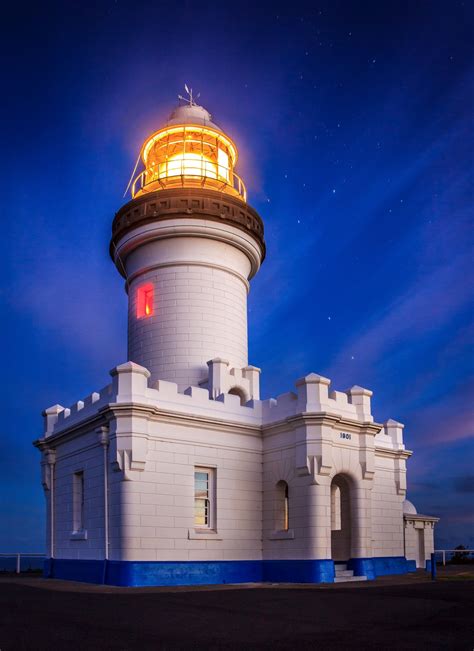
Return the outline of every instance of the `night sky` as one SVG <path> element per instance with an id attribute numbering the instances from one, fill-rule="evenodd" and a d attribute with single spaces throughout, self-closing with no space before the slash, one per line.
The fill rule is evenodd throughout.
<path id="1" fill-rule="evenodd" d="M 266 226 L 267 258 L 252 284 L 249 300 L 249 362 L 262 368 L 263 398 L 292 390 L 296 379 L 313 371 L 329 377 L 338 391 L 357 384 L 374 390 L 373 411 L 378 423 L 390 417 L 405 423 L 405 445 L 416 453 L 408 463 L 409 496 L 420 512 L 440 516 L 436 548 L 463 544 L 474 548 L 474 452 L 472 420 L 473 368 L 472 281 L 472 111 L 473 65 L 471 51 L 474 10 L 470 1 L 284 2 L 81 2 L 12 3 L 3 13 L 2 156 L 2 275 L 1 310 L 3 373 L 0 472 L 0 551 L 44 551 L 44 498 L 40 482 L 39 455 L 30 442 L 42 434 L 41 410 L 55 403 L 68 405 L 109 383 L 108 370 L 126 360 L 126 296 L 121 279 L 107 253 L 111 225 L 144 138 L 162 125 L 187 81 L 218 124 L 237 142 L 241 156 L 237 170 L 247 183 L 250 202 L 261 214 Z"/>

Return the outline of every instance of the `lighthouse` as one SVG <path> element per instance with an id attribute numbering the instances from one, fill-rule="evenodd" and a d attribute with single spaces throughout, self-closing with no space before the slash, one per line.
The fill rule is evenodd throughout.
<path id="1" fill-rule="evenodd" d="M 407 462 L 412 453 L 404 444 L 404 425 L 392 419 L 379 423 L 371 412 L 372 391 L 357 385 L 342 391 L 334 388 L 327 377 L 309 371 L 282 395 L 263 399 L 260 394 L 260 368 L 248 364 L 247 299 L 251 283 L 266 255 L 263 221 L 249 203 L 245 184 L 236 171 L 239 153 L 235 142 L 194 99 L 191 90 L 161 126 L 144 140 L 130 185 L 130 199 L 114 216 L 109 252 L 128 294 L 128 359 L 111 369 L 109 383 L 66 407 L 58 403 L 44 410 L 44 431 L 34 443 L 41 453 L 42 484 L 46 503 L 46 576 L 124 586 L 276 582 L 307 583 L 373 580 L 383 574 L 399 574 L 428 568 L 437 517 L 420 514 L 407 497 Z"/>
<path id="2" fill-rule="evenodd" d="M 207 110 L 195 104 L 191 93 L 188 102 L 174 109 L 165 125 L 146 139 L 139 155 L 144 170 L 131 183 L 132 199 L 118 211 L 113 222 L 110 252 L 119 272 L 124 276 L 129 305 L 128 314 L 128 358 L 150 370 L 152 381 L 159 379 L 176 382 L 181 390 L 191 386 L 204 386 L 208 377 L 208 361 L 216 358 L 225 359 L 231 368 L 241 369 L 244 376 L 248 374 L 247 301 L 251 278 L 257 273 L 265 255 L 263 223 L 259 215 L 247 202 L 246 186 L 234 170 L 239 155 L 235 143 L 212 120 Z"/>

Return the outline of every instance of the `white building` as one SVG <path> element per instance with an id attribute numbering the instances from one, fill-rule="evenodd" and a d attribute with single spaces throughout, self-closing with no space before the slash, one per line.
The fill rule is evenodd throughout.
<path id="1" fill-rule="evenodd" d="M 406 498 L 406 462 L 411 454 L 403 444 L 403 425 L 393 420 L 377 424 L 371 413 L 371 391 L 355 386 L 344 392 L 331 389 L 329 379 L 312 373 L 296 381 L 293 391 L 261 401 L 259 390 L 260 369 L 247 363 L 247 297 L 250 279 L 257 273 L 265 255 L 262 218 L 247 204 L 244 184 L 233 170 L 238 156 L 235 144 L 192 99 L 175 110 L 166 125 L 147 139 L 140 153 L 144 169 L 131 186 L 132 199 L 114 217 L 110 253 L 124 279 L 129 299 L 128 361 L 111 370 L 111 383 L 67 408 L 57 405 L 46 410 L 44 436 L 34 443 L 42 452 L 42 478 L 47 504 L 47 576 L 119 585 L 167 585 L 265 581 L 288 582 L 328 582 L 412 571 L 425 566 L 433 549 L 433 528 L 438 519 L 419 515 Z"/>

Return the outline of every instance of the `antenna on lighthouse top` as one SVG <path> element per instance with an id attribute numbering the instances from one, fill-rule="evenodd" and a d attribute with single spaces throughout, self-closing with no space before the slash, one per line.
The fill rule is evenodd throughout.
<path id="1" fill-rule="evenodd" d="M 196 104 L 195 99 L 197 99 L 196 100 L 200 97 L 200 93 L 197 94 L 196 98 L 193 95 L 193 89 L 188 87 L 185 83 L 184 87 L 188 97 L 183 97 L 182 95 L 178 95 L 178 99 L 183 101 L 190 105 L 191 106 L 195 106 Z"/>

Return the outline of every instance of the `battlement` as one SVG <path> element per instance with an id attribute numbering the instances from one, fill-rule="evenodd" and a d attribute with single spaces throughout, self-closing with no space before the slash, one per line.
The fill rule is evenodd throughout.
<path id="1" fill-rule="evenodd" d="M 44 438 L 63 432 L 97 414 L 99 410 L 109 404 L 134 403 L 194 416 L 224 418 L 241 422 L 242 424 L 260 426 L 261 422 L 261 401 L 251 399 L 242 405 L 242 394 L 223 392 L 211 398 L 209 389 L 201 387 L 189 387 L 183 392 L 179 392 L 177 383 L 159 380 L 150 387 L 149 382 L 150 373 L 147 369 L 133 362 L 128 362 L 111 369 L 112 383 L 68 407 L 56 404 L 44 411 Z M 249 396 L 259 387 L 251 386 L 252 375 L 260 370 L 249 366 L 248 369 L 231 369 L 229 373 L 230 390 L 238 383 L 248 388 Z M 247 377 L 241 375 L 247 371 Z"/>
<path id="2" fill-rule="evenodd" d="M 292 392 L 283 394 L 275 399 L 270 399 L 263 402 L 263 413 L 264 425 L 300 413 L 318 413 L 325 412 L 363 422 L 373 422 L 370 399 L 373 392 L 356 385 L 344 392 L 334 390 L 329 393 L 330 380 L 313 372 L 296 382 L 296 393 Z"/>
<path id="3" fill-rule="evenodd" d="M 405 446 L 403 442 L 403 435 L 404 425 L 392 419 L 388 419 L 383 425 L 383 427 L 377 435 L 375 439 L 376 445 L 381 448 L 400 450 L 405 450 Z"/>
<path id="4" fill-rule="evenodd" d="M 354 386 L 346 391 L 329 390 L 330 380 L 313 372 L 295 382 L 296 390 L 262 401 L 257 398 L 260 369 L 249 367 L 242 369 L 229 369 L 228 362 L 215 358 L 208 363 L 210 371 L 209 379 L 203 385 L 189 387 L 180 393 L 177 383 L 159 380 L 150 385 L 150 371 L 134 362 L 128 362 L 111 369 L 112 383 L 66 408 L 61 405 L 55 405 L 44 411 L 45 423 L 44 434 L 45 438 L 65 431 L 93 417 L 102 409 L 108 405 L 132 404 L 146 406 L 186 417 L 218 419 L 252 427 L 264 427 L 299 414 L 327 414 L 362 423 L 372 423 L 371 402 L 372 392 L 359 386 Z M 376 437 L 376 444 L 382 448 L 403 450 L 403 425 L 390 419 Z"/>
<path id="5" fill-rule="evenodd" d="M 78 401 L 69 407 L 64 407 L 59 404 L 54 405 L 43 412 L 44 422 L 44 437 L 46 438 L 83 421 L 90 417 L 94 416 L 102 407 L 111 401 L 112 391 L 112 383 L 97 392 L 93 392 L 83 399 Z"/>

